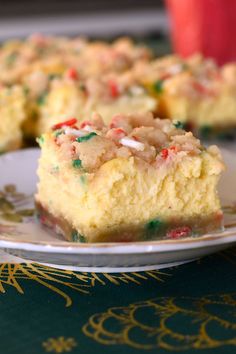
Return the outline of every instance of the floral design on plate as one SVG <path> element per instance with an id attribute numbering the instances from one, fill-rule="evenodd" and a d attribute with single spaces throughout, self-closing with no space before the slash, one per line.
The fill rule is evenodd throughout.
<path id="1" fill-rule="evenodd" d="M 18 191 L 16 186 L 12 184 L 9 184 L 4 186 L 0 192 L 0 220 L 1 218 L 0 227 L 0 234 L 11 235 L 16 235 L 22 232 L 20 232 L 17 227 L 17 224 L 20 223 L 32 221 L 32 217 L 34 216 L 34 209 L 27 207 L 29 203 L 32 203 L 32 196 L 28 196 Z"/>

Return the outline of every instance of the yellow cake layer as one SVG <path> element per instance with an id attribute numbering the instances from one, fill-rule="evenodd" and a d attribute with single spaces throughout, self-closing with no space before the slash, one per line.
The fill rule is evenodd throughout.
<path id="1" fill-rule="evenodd" d="M 133 70 L 136 76 L 149 90 L 150 94 L 157 98 L 158 102 L 158 109 L 157 114 L 160 116 L 178 120 L 182 122 L 186 122 L 197 128 L 205 126 L 211 126 L 216 129 L 236 127 L 236 63 L 227 64 L 222 67 L 218 67 L 214 61 L 199 55 L 195 55 L 186 59 L 182 59 L 177 56 L 173 55 L 162 57 L 148 63 L 137 63 Z"/>
<path id="2" fill-rule="evenodd" d="M 141 225 L 154 218 L 158 217 L 167 222 L 174 217 L 185 219 L 211 215 L 220 210 L 220 204 L 216 188 L 223 165 L 221 159 L 214 149 L 210 149 L 197 156 L 185 156 L 180 163 L 177 162 L 168 167 L 164 165 L 157 168 L 153 167 L 141 160 L 132 156 L 128 158 L 116 158 L 104 163 L 95 173 L 86 173 L 73 168 L 70 160 L 64 159 L 59 149 L 55 148 L 55 143 L 51 140 L 49 135 L 44 135 L 44 141 L 42 145 L 42 154 L 39 162 L 38 175 L 40 180 L 36 200 L 53 215 L 64 218 L 81 234 L 86 238 L 87 242 L 112 241 L 108 235 L 122 228 Z"/>
<path id="3" fill-rule="evenodd" d="M 191 123 L 198 127 L 205 126 L 210 126 L 218 128 L 236 127 L 236 90 L 234 91 L 228 87 L 222 87 L 221 92 L 214 96 L 209 95 L 193 98 L 187 96 L 179 93 L 173 93 L 175 83 L 174 79 L 171 81 L 167 81 L 163 88 L 163 92 L 158 95 L 160 114 L 183 122 Z"/>
<path id="4" fill-rule="evenodd" d="M 23 122 L 26 117 L 25 106 L 26 101 L 25 96 L 23 89 L 19 86 L 14 86 L 10 88 L 5 87 L 0 89 L 0 152 L 2 152 L 15 149 L 20 147 L 22 142 L 22 137 L 21 126 Z"/>
<path id="5" fill-rule="evenodd" d="M 99 113 L 103 118 L 105 123 L 109 124 L 114 114 L 131 114 L 132 112 L 139 113 L 145 113 L 156 110 L 157 103 L 155 99 L 149 95 L 145 91 L 141 94 L 136 96 L 132 96 L 124 94 L 117 98 L 106 102 L 101 99 L 88 99 L 82 91 L 74 84 L 69 82 L 54 88 L 50 91 L 45 100 L 45 104 L 40 107 L 40 119 L 38 125 L 38 135 L 50 130 L 53 125 L 66 119 L 69 117 L 77 117 L 78 121 L 81 121 L 91 116 L 93 112 Z"/>

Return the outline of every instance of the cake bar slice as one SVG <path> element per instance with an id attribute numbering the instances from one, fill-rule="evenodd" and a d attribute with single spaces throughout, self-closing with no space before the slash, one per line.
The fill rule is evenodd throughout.
<path id="1" fill-rule="evenodd" d="M 41 156 L 39 161 L 38 174 L 39 178 L 38 189 L 35 199 L 40 222 L 63 234 L 68 241 L 85 242 L 126 242 L 166 238 L 176 239 L 181 237 L 196 236 L 222 228 L 222 214 L 217 193 L 217 184 L 224 167 L 220 153 L 216 145 L 205 149 L 191 133 L 178 128 L 170 120 L 154 119 L 151 113 L 143 115 L 115 115 L 108 127 L 97 113 L 89 120 L 78 124 L 74 118 L 53 126 L 52 130 L 42 135 L 38 140 L 41 147 Z"/>
<path id="2" fill-rule="evenodd" d="M 129 114 L 133 112 L 140 113 L 146 113 L 150 111 L 156 112 L 157 100 L 149 94 L 146 88 L 138 84 L 136 80 L 128 73 L 118 75 L 114 73 L 95 78 L 82 79 L 75 73 L 74 77 L 70 74 L 73 72 L 70 68 L 61 78 L 56 78 L 51 81 L 45 98 L 45 102 L 39 107 L 40 117 L 38 128 L 39 135 L 49 130 L 52 125 L 64 120 L 68 116 L 77 116 L 80 121 L 91 115 L 94 112 L 101 114 L 105 123 L 110 123 L 112 116 L 116 113 Z"/>
<path id="3" fill-rule="evenodd" d="M 22 87 L 17 85 L 10 87 L 8 87 L 0 84 L 0 153 L 16 149 L 20 147 L 22 143 L 22 135 L 21 128 L 22 124 L 26 117 L 25 105 L 26 101 L 25 95 L 24 91 Z"/>
<path id="4" fill-rule="evenodd" d="M 149 89 L 152 94 L 157 97 L 158 103 L 158 115 L 162 117 L 168 117 L 174 120 L 178 120 L 201 137 L 214 137 L 218 135 L 223 136 L 223 133 L 229 133 L 233 135 L 232 129 L 236 132 L 236 63 L 231 63 L 219 68 L 213 60 L 205 58 L 199 55 L 196 55 L 184 60 L 176 56 L 167 56 L 149 63 L 137 63 L 134 69 L 136 77 L 137 75 Z"/>

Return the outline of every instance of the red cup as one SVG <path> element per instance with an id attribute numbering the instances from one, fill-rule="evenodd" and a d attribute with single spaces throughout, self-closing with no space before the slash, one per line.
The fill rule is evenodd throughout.
<path id="1" fill-rule="evenodd" d="M 169 12 L 171 24 L 171 37 L 174 49 L 181 56 L 186 57 L 196 53 L 202 53 L 204 56 L 213 58 L 220 64 L 227 62 L 236 60 L 236 43 L 235 39 L 236 29 L 236 0 L 166 0 L 167 8 Z"/>

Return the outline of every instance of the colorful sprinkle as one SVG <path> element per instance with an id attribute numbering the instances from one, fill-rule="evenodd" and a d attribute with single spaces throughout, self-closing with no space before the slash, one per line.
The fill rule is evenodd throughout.
<path id="1" fill-rule="evenodd" d="M 93 124 L 91 121 L 87 120 L 85 121 L 83 121 L 80 125 L 80 129 L 83 129 L 87 126 L 92 126 Z"/>
<path id="2" fill-rule="evenodd" d="M 6 59 L 6 64 L 10 67 L 14 64 L 18 56 L 18 53 L 16 52 L 12 52 L 14 53 L 9 54 Z"/>
<path id="3" fill-rule="evenodd" d="M 36 138 L 36 142 L 40 145 L 38 146 L 42 146 L 44 142 L 44 137 L 42 134 L 40 137 Z"/>
<path id="4" fill-rule="evenodd" d="M 160 230 L 160 229 L 163 225 L 164 224 L 159 218 L 155 218 L 157 219 L 154 219 L 148 222 L 145 227 L 149 232 L 154 233 Z"/>
<path id="5" fill-rule="evenodd" d="M 37 104 L 41 106 L 45 104 L 46 100 L 46 98 L 48 94 L 49 93 L 45 92 L 41 94 L 37 99 Z"/>
<path id="6" fill-rule="evenodd" d="M 169 149 L 174 152 L 177 153 L 178 152 L 178 148 L 175 146 L 170 146 L 170 148 Z"/>
<path id="7" fill-rule="evenodd" d="M 167 237 L 173 239 L 177 239 L 189 236 L 191 236 L 192 232 L 192 229 L 188 226 L 181 226 L 183 227 L 178 227 L 167 232 Z"/>
<path id="8" fill-rule="evenodd" d="M 52 73 L 48 75 L 48 78 L 50 81 L 56 78 L 60 78 L 62 76 L 60 74 L 56 73 Z"/>
<path id="9" fill-rule="evenodd" d="M 161 154 L 160 152 L 162 158 L 166 160 L 168 157 L 169 153 L 168 149 L 165 148 L 161 150 Z"/>
<path id="10" fill-rule="evenodd" d="M 78 80 L 79 77 L 78 74 L 77 70 L 74 68 L 70 68 L 67 73 L 67 75 L 66 73 L 67 77 L 73 80 Z"/>
<path id="11" fill-rule="evenodd" d="M 55 137 L 57 137 L 63 133 L 63 130 L 59 129 L 57 130 L 53 133 Z"/>
<path id="12" fill-rule="evenodd" d="M 83 130 L 87 131 L 88 132 L 92 132 L 94 129 L 90 126 L 92 125 L 87 125 L 85 126 L 84 126 Z"/>
<path id="13" fill-rule="evenodd" d="M 117 98 L 120 94 L 118 86 L 116 82 L 112 80 L 111 80 L 108 82 L 110 94 L 112 98 Z"/>
<path id="14" fill-rule="evenodd" d="M 78 242 L 85 243 L 86 241 L 84 236 L 79 233 L 75 230 L 73 230 L 71 234 L 71 238 L 73 242 Z"/>
<path id="15" fill-rule="evenodd" d="M 98 135 L 94 132 L 91 132 L 91 133 L 84 136 L 82 136 L 76 139 L 76 141 L 80 143 L 83 142 L 84 142 L 89 140 L 93 137 Z"/>
<path id="16" fill-rule="evenodd" d="M 77 123 L 77 119 L 76 118 L 72 118 L 68 120 L 60 123 L 58 123 L 52 126 L 52 130 L 55 130 L 63 128 L 65 126 L 72 126 L 76 124 Z"/>
<path id="17" fill-rule="evenodd" d="M 86 131 L 91 132 L 94 130 L 93 127 L 93 122 L 92 122 L 88 120 L 87 121 L 83 121 L 80 126 L 80 129 L 82 129 Z"/>
<path id="18" fill-rule="evenodd" d="M 158 93 L 162 93 L 163 91 L 163 85 L 164 81 L 162 80 L 157 80 L 153 85 L 153 89 Z"/>
<path id="19" fill-rule="evenodd" d="M 71 238 L 73 242 L 78 242 L 78 232 L 75 230 L 73 230 L 71 234 Z"/>
<path id="20" fill-rule="evenodd" d="M 179 73 L 183 70 L 183 68 L 182 64 L 175 64 L 171 66 L 168 68 L 168 73 L 172 75 L 175 75 Z"/>
<path id="21" fill-rule="evenodd" d="M 81 168 L 82 166 L 82 161 L 80 159 L 77 159 L 73 160 L 72 164 L 74 168 Z"/>
<path id="22" fill-rule="evenodd" d="M 110 131 L 111 135 L 111 137 L 113 137 L 117 139 L 121 139 L 126 136 L 126 131 L 125 133 L 124 129 L 120 128 L 114 128 L 114 129 Z"/>
<path id="23" fill-rule="evenodd" d="M 58 174 L 59 172 L 59 166 L 55 165 L 56 166 L 52 166 L 51 171 L 52 174 Z"/>
<path id="24" fill-rule="evenodd" d="M 120 139 L 119 141 L 122 145 L 133 148 L 139 151 L 143 151 L 145 147 L 146 146 L 142 143 L 129 138 L 123 137 L 125 138 Z"/>
<path id="25" fill-rule="evenodd" d="M 177 121 L 173 123 L 174 126 L 179 129 L 184 129 L 184 123 L 180 122 L 181 121 Z"/>
<path id="26" fill-rule="evenodd" d="M 192 86 L 195 91 L 199 94 L 202 95 L 212 95 L 214 93 L 213 90 L 205 86 L 201 83 L 197 81 L 196 81 L 192 83 Z"/>
<path id="27" fill-rule="evenodd" d="M 81 137 L 86 135 L 86 132 L 76 129 L 68 127 L 65 130 L 65 134 L 68 135 L 72 135 L 76 136 Z"/>
<path id="28" fill-rule="evenodd" d="M 30 89 L 26 86 L 24 86 L 23 88 L 25 96 L 29 96 L 28 95 L 30 91 Z"/>
<path id="29" fill-rule="evenodd" d="M 81 175 L 80 178 L 80 183 L 83 185 L 85 185 L 87 181 L 87 179 L 85 175 Z"/>
<path id="30" fill-rule="evenodd" d="M 81 91 L 87 92 L 86 91 L 86 86 L 85 85 L 81 83 L 79 87 Z"/>
<path id="31" fill-rule="evenodd" d="M 208 138 L 209 138 L 212 133 L 213 129 L 212 127 L 208 125 L 203 125 L 205 126 L 201 126 L 200 131 L 200 135 L 203 139 Z"/>
<path id="32" fill-rule="evenodd" d="M 116 134 L 126 134 L 125 130 L 121 128 L 115 128 L 114 131 Z"/>

